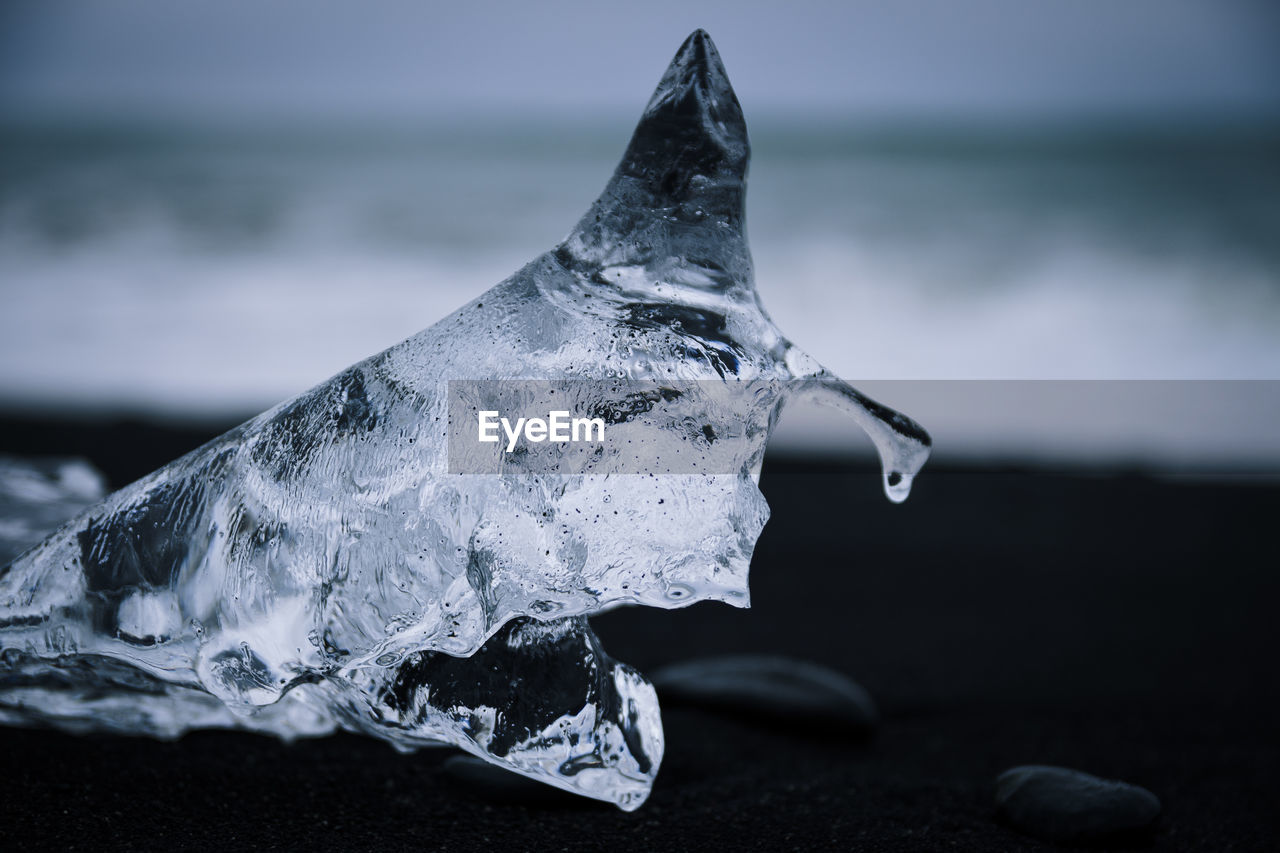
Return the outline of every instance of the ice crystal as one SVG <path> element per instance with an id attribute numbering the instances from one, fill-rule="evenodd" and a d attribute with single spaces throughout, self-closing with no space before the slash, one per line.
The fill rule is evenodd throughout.
<path id="1" fill-rule="evenodd" d="M 193 727 L 236 727 L 291 738 L 344 729 L 375 735 L 402 749 L 447 742 L 524 775 L 631 809 L 645 801 L 663 754 L 662 732 L 655 690 L 641 675 L 604 655 L 585 618 L 621 603 L 677 608 L 706 599 L 747 606 L 747 563 L 769 511 L 756 485 L 767 437 L 786 400 L 807 396 L 849 412 L 868 433 L 881 453 L 887 493 L 901 501 L 929 450 L 922 429 L 838 381 L 788 341 L 765 315 L 755 290 L 743 219 L 748 142 L 742 113 L 711 40 L 698 30 L 680 48 L 643 114 L 625 155 L 602 195 L 562 243 L 439 323 L 261 415 L 87 509 L 9 565 L 0 581 L 0 719 L 14 723 L 174 737 Z M 501 473 L 460 473 L 449 464 L 450 382 L 577 382 L 578 396 L 634 438 L 718 460 L 715 469 L 643 474 L 604 467 L 563 472 L 512 465 Z M 652 394 L 621 389 L 617 382 L 652 384 Z"/>

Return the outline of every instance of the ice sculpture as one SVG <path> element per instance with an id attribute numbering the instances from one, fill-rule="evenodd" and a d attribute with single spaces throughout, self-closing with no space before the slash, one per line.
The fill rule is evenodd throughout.
<path id="1" fill-rule="evenodd" d="M 850 413 L 880 450 L 888 496 L 901 501 L 928 453 L 929 438 L 918 426 L 838 381 L 783 337 L 760 307 L 743 227 L 748 144 L 742 113 L 711 40 L 699 30 L 684 43 L 660 82 L 611 181 L 563 243 L 439 323 L 255 418 L 86 510 L 11 564 L 0 579 L 0 715 L 6 723 L 169 736 L 197 727 L 236 727 L 291 738 L 348 729 L 379 737 L 402 749 L 447 742 L 524 775 L 632 810 L 645 800 L 664 753 L 657 697 L 644 677 L 604 655 L 585 617 L 621 603 L 674 608 L 709 599 L 747 606 L 747 563 L 768 511 L 756 484 L 767 437 L 785 401 L 807 396 Z M 639 440 L 719 454 L 717 471 L 644 475 L 599 466 L 586 473 L 511 468 L 498 475 L 451 471 L 447 440 L 451 380 L 568 380 Z M 685 390 L 635 395 L 631 382 L 686 383 Z"/>

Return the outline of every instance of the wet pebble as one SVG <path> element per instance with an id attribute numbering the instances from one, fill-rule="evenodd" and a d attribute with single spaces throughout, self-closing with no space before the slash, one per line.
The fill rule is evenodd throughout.
<path id="1" fill-rule="evenodd" d="M 997 778 L 995 798 L 998 812 L 1010 825 L 1027 834 L 1049 841 L 1095 841 L 1122 834 L 1139 833 L 1149 828 L 1160 813 L 1161 806 L 1157 797 L 1144 788 L 1118 781 L 1104 779 L 1069 768 L 1033 765 L 1010 768 Z"/>
<path id="2" fill-rule="evenodd" d="M 735 716 L 776 719 L 842 729 L 864 734 L 874 729 L 879 719 L 878 711 L 868 692 L 853 680 L 838 672 L 815 663 L 779 656 L 736 655 L 696 659 L 663 667 L 650 674 L 662 704 L 700 707 Z"/>
<path id="3" fill-rule="evenodd" d="M 576 806 L 594 802 L 543 783 L 538 782 L 470 755 L 458 755 L 447 758 L 441 765 L 442 771 L 462 788 L 494 802 L 510 805 L 553 806 Z"/>

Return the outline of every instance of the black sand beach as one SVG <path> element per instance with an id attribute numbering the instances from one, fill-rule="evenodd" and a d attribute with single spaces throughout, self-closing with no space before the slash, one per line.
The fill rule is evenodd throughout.
<path id="1" fill-rule="evenodd" d="M 689 657 L 731 652 L 779 653 L 821 662 L 855 678 L 873 694 L 885 719 L 869 740 L 674 707 L 664 708 L 667 754 L 649 803 L 634 813 L 564 796 L 525 804 L 471 790 L 441 769 L 451 749 L 401 756 L 380 742 L 348 736 L 285 745 L 262 737 L 216 732 L 194 734 L 174 743 L 0 729 L 0 844 L 7 849 L 522 849 L 581 850 L 798 849 L 1015 851 L 1053 849 L 998 822 L 992 798 L 995 775 L 1015 764 L 1059 764 L 1144 786 L 1160 797 L 1164 810 L 1151 834 L 1126 840 L 1135 850 L 1275 850 L 1280 798 L 1280 732 L 1275 724 L 1279 583 L 1273 530 L 1280 511 L 1280 485 L 1167 480 L 1133 471 L 1058 472 L 930 465 L 901 507 L 884 500 L 876 472 L 862 463 L 771 457 L 761 485 L 774 511 L 752 564 L 752 610 L 701 604 L 683 611 L 625 610 L 592 620 L 609 653 L 645 671 Z M 84 455 L 119 486 L 190 449 L 219 429 L 9 418 L 0 421 L 0 453 Z"/>

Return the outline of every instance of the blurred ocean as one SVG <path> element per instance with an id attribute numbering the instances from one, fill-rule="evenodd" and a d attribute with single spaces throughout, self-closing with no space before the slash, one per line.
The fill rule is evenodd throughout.
<path id="1" fill-rule="evenodd" d="M 0 407 L 111 410 L 197 417 L 256 412 L 435 322 L 561 239 L 605 183 L 630 135 L 629 120 L 345 128 L 107 127 L 11 126 L 0 131 Z M 748 218 L 761 298 L 780 327 L 836 373 L 851 379 L 1280 379 L 1280 128 L 1169 129 L 865 128 L 754 120 Z"/>

